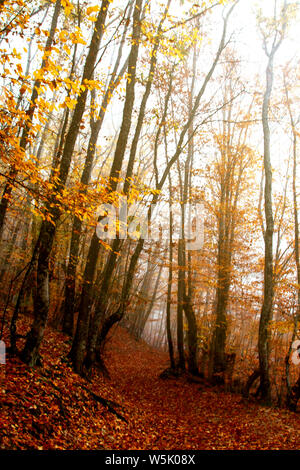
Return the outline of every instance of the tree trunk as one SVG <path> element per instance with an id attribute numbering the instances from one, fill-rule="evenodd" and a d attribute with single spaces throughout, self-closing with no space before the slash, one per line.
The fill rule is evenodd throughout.
<path id="1" fill-rule="evenodd" d="M 42 223 L 39 250 L 39 255 L 37 269 L 37 292 L 35 302 L 35 318 L 23 350 L 22 355 L 23 360 L 31 365 L 35 364 L 38 357 L 38 352 L 41 341 L 43 337 L 48 315 L 49 301 L 49 260 L 57 225 L 58 220 L 60 216 L 60 203 L 56 196 L 60 195 L 66 183 L 69 171 L 74 148 L 85 106 L 88 91 L 86 87 L 78 98 L 66 138 L 59 168 L 58 179 L 54 189 L 53 199 L 46 207 L 46 212 L 51 216 L 51 221 L 45 219 Z M 85 64 L 82 79 L 83 84 L 86 80 L 90 80 L 92 75 L 104 29 L 108 8 L 110 4 L 109 0 L 103 0 L 97 19 Z"/>
<path id="2" fill-rule="evenodd" d="M 300 398 L 300 375 L 296 383 L 293 387 L 290 386 L 289 369 L 289 363 L 292 346 L 297 334 L 300 317 L 300 264 L 299 241 L 299 220 L 298 213 L 297 190 L 297 136 L 298 136 L 290 102 L 289 100 L 288 89 L 285 78 L 284 76 L 284 81 L 286 96 L 287 107 L 288 109 L 293 139 L 293 177 L 292 181 L 294 218 L 294 250 L 296 269 L 297 295 L 296 314 L 294 320 L 294 327 L 293 334 L 289 350 L 286 359 L 286 370 L 287 392 L 287 405 L 292 411 L 296 411 L 298 401 Z"/>
<path id="3" fill-rule="evenodd" d="M 89 140 L 87 153 L 80 183 L 84 187 L 83 191 L 85 193 L 90 180 L 95 154 L 97 141 L 102 125 L 110 98 L 114 90 L 119 83 L 125 71 L 127 60 L 119 73 L 118 71 L 127 29 L 127 22 L 126 22 L 113 71 L 100 107 L 100 110 L 96 120 L 91 119 L 91 135 Z M 82 228 L 82 222 L 80 218 L 75 215 L 72 229 L 71 242 L 70 246 L 69 259 L 66 277 L 65 302 L 62 331 L 71 336 L 73 336 L 74 308 L 76 285 L 76 271 L 78 263 L 80 239 Z M 131 11 L 130 7 L 129 16 Z"/>
<path id="4" fill-rule="evenodd" d="M 272 317 L 274 290 L 273 279 L 273 239 L 274 227 L 272 203 L 272 172 L 270 156 L 270 133 L 268 119 L 268 114 L 273 78 L 273 54 L 269 59 L 266 74 L 267 83 L 263 102 L 262 115 L 262 119 L 264 138 L 264 161 L 265 183 L 265 211 L 266 227 L 264 236 L 265 252 L 264 279 L 264 286 L 263 303 L 261 311 L 259 330 L 259 338 L 258 342 L 260 371 L 261 395 L 262 400 L 267 403 L 271 403 L 271 389 L 269 373 L 269 325 Z"/>
<path id="5" fill-rule="evenodd" d="M 128 61 L 128 72 L 131 79 L 127 81 L 126 88 L 126 95 L 123 113 L 122 123 L 117 143 L 113 162 L 110 174 L 110 191 L 112 192 L 116 190 L 119 174 L 121 170 L 131 124 L 131 119 L 133 110 L 135 93 L 135 78 L 139 47 L 139 42 L 141 27 L 140 17 L 141 13 L 142 0 L 136 0 L 133 18 L 133 22 L 132 45 Z M 84 276 L 85 280 L 81 297 L 81 301 L 77 325 L 74 340 L 72 345 L 71 356 L 74 368 L 77 372 L 82 373 L 83 368 L 84 354 L 87 345 L 88 337 L 90 313 L 90 302 L 89 298 L 91 294 L 93 279 L 99 251 L 99 242 L 96 231 L 93 235 L 88 255 L 87 263 L 89 270 Z M 95 352 L 97 341 L 99 327 L 105 304 L 109 282 L 113 271 L 119 241 L 117 238 L 113 243 L 113 251 L 110 253 L 108 262 L 106 266 L 100 293 L 99 300 L 94 317 L 91 338 L 90 358 L 89 362 L 92 363 L 95 356 Z M 86 274 L 91 278 L 87 281 Z"/>
<path id="6" fill-rule="evenodd" d="M 173 269 L 173 238 L 172 234 L 173 226 L 173 221 L 171 203 L 171 197 L 169 200 L 169 267 L 168 284 L 167 293 L 166 316 L 166 328 L 168 347 L 170 362 L 171 369 L 175 370 L 175 365 L 174 350 L 172 338 L 171 323 L 171 301 L 172 291 Z M 169 190 L 170 190 L 169 194 L 171 195 L 171 179 L 169 176 Z"/>

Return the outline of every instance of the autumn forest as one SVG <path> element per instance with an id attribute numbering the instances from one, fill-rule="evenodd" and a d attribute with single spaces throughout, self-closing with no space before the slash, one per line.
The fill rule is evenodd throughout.
<path id="1" fill-rule="evenodd" d="M 0 422 L 0 450 L 296 450 L 300 448 L 300 356 L 299 129 L 299 2 L 284 0 L 97 0 L 0 0 Z"/>

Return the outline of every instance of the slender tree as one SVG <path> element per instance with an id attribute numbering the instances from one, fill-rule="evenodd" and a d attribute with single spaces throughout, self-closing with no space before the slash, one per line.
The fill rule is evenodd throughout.
<path id="1" fill-rule="evenodd" d="M 78 97 L 77 101 L 66 137 L 59 167 L 58 176 L 55 185 L 52 199 L 45 208 L 48 218 L 43 221 L 39 236 L 39 250 L 37 264 L 37 293 L 35 297 L 34 314 L 34 320 L 26 341 L 22 354 L 22 359 L 30 365 L 35 365 L 39 357 L 39 348 L 44 335 L 45 328 L 48 316 L 49 302 L 49 261 L 57 225 L 61 211 L 59 198 L 66 183 L 69 171 L 76 140 L 79 130 L 81 120 L 84 112 L 88 91 L 86 84 L 86 80 L 90 80 L 93 74 L 100 44 L 105 28 L 105 23 L 108 10 L 110 4 L 109 0 L 103 0 L 95 24 L 93 34 L 86 59 L 81 82 L 83 89 L 82 93 Z"/>
<path id="2" fill-rule="evenodd" d="M 132 113 L 134 104 L 136 71 L 140 40 L 141 24 L 142 0 L 136 0 L 133 16 L 133 21 L 132 44 L 128 62 L 128 72 L 129 78 L 126 85 L 126 96 L 124 106 L 122 123 L 117 143 L 113 162 L 110 173 L 110 192 L 115 191 L 117 186 L 124 157 L 131 124 Z M 96 231 L 91 241 L 85 269 L 83 286 L 75 335 L 70 353 L 74 367 L 77 372 L 82 372 L 85 355 L 88 336 L 90 317 L 92 285 L 99 251 L 99 242 Z M 109 281 L 114 267 L 114 263 L 107 263 L 101 287 L 106 295 Z M 99 301 L 102 302 L 102 293 L 101 291 Z M 93 336 L 97 338 L 95 331 Z"/>
<path id="3" fill-rule="evenodd" d="M 263 301 L 260 318 L 258 347 L 259 351 L 260 383 L 260 387 L 261 399 L 267 403 L 271 403 L 271 388 L 269 372 L 269 362 L 270 346 L 269 327 L 272 316 L 274 292 L 273 265 L 273 240 L 274 226 L 272 202 L 272 172 L 270 142 L 269 113 L 271 95 L 272 91 L 274 70 L 274 58 L 283 40 L 286 27 L 286 17 L 287 3 L 285 0 L 280 21 L 281 25 L 280 29 L 276 27 L 270 47 L 265 33 L 263 36 L 263 45 L 264 51 L 268 59 L 266 71 L 266 86 L 263 99 L 262 112 L 262 121 L 264 141 L 264 166 L 265 182 L 264 191 L 265 213 L 265 228 L 264 239 L 265 253 L 264 276 L 264 284 Z M 276 6 L 275 4 L 274 23 L 278 22 L 276 18 Z"/>

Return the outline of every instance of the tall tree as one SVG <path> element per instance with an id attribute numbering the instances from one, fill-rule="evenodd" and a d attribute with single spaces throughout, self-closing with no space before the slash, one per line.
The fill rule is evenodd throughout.
<path id="1" fill-rule="evenodd" d="M 251 150 L 247 145 L 250 123 L 248 122 L 239 127 L 237 123 L 241 116 L 243 99 L 235 103 L 241 92 L 241 85 L 238 78 L 239 72 L 236 67 L 236 62 L 233 57 L 226 67 L 225 76 L 223 98 L 224 105 L 221 112 L 221 120 L 219 133 L 214 136 L 218 151 L 218 159 L 215 163 L 216 169 L 216 174 L 212 181 L 215 186 L 214 192 L 215 196 L 214 204 L 217 223 L 217 272 L 215 310 L 215 323 L 211 345 L 211 379 L 223 382 L 227 365 L 226 361 L 227 313 L 231 283 L 232 283 L 233 259 L 235 252 L 236 230 L 240 220 L 239 215 L 239 202 L 246 185 L 245 178 L 245 172 L 251 163 Z M 246 111 L 246 116 L 251 116 L 252 99 Z"/>
<path id="2" fill-rule="evenodd" d="M 266 80 L 266 85 L 263 98 L 262 113 L 262 121 L 264 141 L 264 166 L 265 184 L 264 188 L 265 216 L 265 227 L 264 240 L 265 252 L 264 275 L 264 284 L 263 301 L 260 318 L 258 346 L 259 354 L 259 361 L 260 387 L 261 399 L 267 403 L 271 403 L 271 388 L 269 372 L 270 339 L 269 326 L 272 318 L 274 291 L 273 266 L 273 243 L 274 225 L 272 201 L 272 171 L 270 141 L 269 114 L 270 102 L 273 84 L 274 68 L 274 58 L 283 40 L 286 27 L 287 2 L 285 0 L 279 20 L 277 16 L 277 6 L 275 1 L 274 10 L 273 26 L 275 30 L 270 42 L 268 40 L 269 35 L 263 32 L 263 48 L 267 57 Z"/>
<path id="3" fill-rule="evenodd" d="M 286 104 L 288 111 L 292 136 L 293 173 L 292 178 L 293 205 L 294 219 L 294 253 L 296 269 L 297 294 L 296 301 L 296 311 L 294 321 L 294 327 L 290 347 L 286 359 L 287 398 L 287 405 L 292 411 L 296 411 L 298 401 L 300 397 L 300 376 L 294 385 L 291 388 L 289 373 L 289 362 L 293 343 L 296 337 L 300 320 L 300 266 L 299 237 L 299 219 L 297 195 L 297 151 L 298 137 L 297 126 L 300 120 L 295 118 L 295 113 L 292 107 L 287 81 L 287 77 L 285 73 L 284 78 L 284 87 L 286 100 Z"/>
<path id="4" fill-rule="evenodd" d="M 92 109 L 90 121 L 91 133 L 87 148 L 87 153 L 82 173 L 80 182 L 83 188 L 81 192 L 85 193 L 91 177 L 92 169 L 95 157 L 96 146 L 98 138 L 104 119 L 107 107 L 113 93 L 120 81 L 126 69 L 127 59 L 119 71 L 127 29 L 132 7 L 132 0 L 130 0 L 125 10 L 125 14 L 129 5 L 129 11 L 127 16 L 114 67 L 104 95 L 101 103 L 99 112 L 95 120 L 93 117 Z M 83 223 L 79 216 L 75 216 L 73 222 L 71 238 L 69 258 L 67 270 L 65 293 L 65 300 L 63 322 L 63 331 L 72 337 L 73 332 L 74 308 L 76 284 L 76 270 L 78 263 L 80 241 L 80 237 Z M 93 105 L 93 100 L 91 104 Z"/>
<path id="5" fill-rule="evenodd" d="M 39 348 L 44 335 L 45 328 L 48 316 L 49 302 L 49 261 L 57 225 L 61 213 L 60 204 L 60 197 L 67 180 L 71 163 L 74 148 L 85 107 L 88 91 L 86 81 L 91 80 L 95 65 L 101 40 L 103 36 L 105 28 L 105 23 L 110 2 L 109 0 L 103 0 L 95 24 L 91 41 L 85 63 L 81 82 L 83 91 L 77 98 L 77 101 L 65 140 L 58 173 L 58 177 L 54 185 L 53 197 L 46 206 L 45 210 L 49 218 L 44 220 L 40 231 L 38 244 L 39 250 L 37 264 L 37 293 L 35 298 L 34 313 L 34 320 L 27 338 L 22 354 L 22 359 L 30 365 L 35 365 L 39 357 Z"/>
<path id="6" fill-rule="evenodd" d="M 128 73 L 129 77 L 126 86 L 126 96 L 124 105 L 122 123 L 117 143 L 112 166 L 110 171 L 109 186 L 109 191 L 114 192 L 117 186 L 124 157 L 131 124 L 135 93 L 136 70 L 140 41 L 142 4 L 142 0 L 136 0 L 133 16 L 133 21 L 132 44 L 128 62 Z M 99 242 L 96 231 L 91 241 L 85 269 L 83 286 L 76 329 L 71 351 L 71 356 L 74 367 L 77 372 L 82 372 L 86 349 L 90 320 L 91 298 L 92 286 L 99 250 Z M 104 292 L 107 296 L 107 285 L 104 283 L 109 281 L 113 267 L 113 263 L 107 264 L 103 279 Z"/>

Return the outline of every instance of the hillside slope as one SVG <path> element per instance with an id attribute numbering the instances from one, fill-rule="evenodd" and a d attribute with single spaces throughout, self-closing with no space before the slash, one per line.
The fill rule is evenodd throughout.
<path id="1" fill-rule="evenodd" d="M 168 366 L 168 356 L 151 348 L 143 342 L 137 342 L 124 330 L 118 327 L 114 330 L 106 352 L 106 361 L 110 374 L 110 380 L 96 373 L 90 383 L 73 372 L 65 358 L 69 349 L 69 345 L 65 336 L 48 327 L 42 348 L 43 368 L 30 369 L 16 358 L 7 358 L 7 365 L 2 367 L 1 433 L 1 449 L 143 449 L 147 450 L 192 449 L 300 449 L 300 417 L 285 410 L 264 408 L 254 403 L 243 401 L 240 396 L 224 392 L 220 389 L 207 387 L 198 383 L 190 383 L 186 378 L 162 380 L 158 374 Z M 97 400 L 99 396 L 109 401 L 105 405 Z M 26 332 L 26 323 L 22 327 Z"/>

